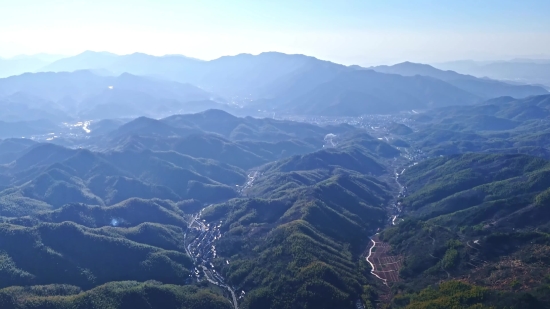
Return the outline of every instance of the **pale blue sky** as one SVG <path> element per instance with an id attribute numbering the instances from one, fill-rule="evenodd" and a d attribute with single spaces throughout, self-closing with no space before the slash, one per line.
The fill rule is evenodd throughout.
<path id="1" fill-rule="evenodd" d="M 0 0 L 0 56 L 6 57 L 24 53 L 29 54 L 42 52 L 71 55 L 87 50 L 108 51 L 121 54 L 140 52 L 158 55 L 179 54 L 205 59 L 246 52 L 255 54 L 264 51 L 279 51 L 289 53 L 302 53 L 341 63 L 364 65 L 405 61 L 434 62 L 467 58 L 480 60 L 503 59 L 518 57 L 550 57 L 550 1 L 546 0 L 384 0 L 330 1 L 280 0 L 272 1 L 216 0 L 154 0 Z"/>

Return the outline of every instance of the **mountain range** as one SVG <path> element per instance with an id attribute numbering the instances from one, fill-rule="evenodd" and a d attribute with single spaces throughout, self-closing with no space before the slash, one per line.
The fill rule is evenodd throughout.
<path id="1" fill-rule="evenodd" d="M 488 77 L 503 80 L 515 84 L 534 84 L 541 85 L 547 89 L 550 88 L 550 72 L 549 74 L 550 63 L 550 59 L 513 59 L 505 61 L 484 61 L 462 60 L 434 64 L 435 67 L 446 70 L 453 70 L 480 77 Z"/>
<path id="2" fill-rule="evenodd" d="M 189 84 L 159 80 L 151 78 L 137 76 L 125 73 L 116 77 L 96 75 L 90 71 L 85 70 L 68 73 L 31 73 L 0 79 L 0 104 L 8 112 L 2 116 L 7 119 L 35 120 L 42 112 L 45 119 L 49 114 L 52 120 L 89 119 L 99 119 L 146 115 L 153 116 L 173 114 L 186 108 L 186 103 L 194 105 L 201 101 L 207 108 L 214 106 L 206 101 L 214 99 L 214 95 Z M 224 104 L 213 104 L 220 106 Z"/>
<path id="3" fill-rule="evenodd" d="M 0 58 L 0 78 L 9 77 L 9 76 L 18 75 L 28 72 L 35 72 L 39 71 L 49 64 L 58 60 L 64 58 L 64 56 L 57 55 L 43 54 L 39 54 L 35 55 L 20 55 L 15 57 L 9 58 Z"/>
<path id="4" fill-rule="evenodd" d="M 265 115 L 274 113 L 286 115 L 302 115 L 345 116 L 367 114 L 383 114 L 453 105 L 466 105 L 501 96 L 520 98 L 549 93 L 542 86 L 520 85 L 439 70 L 427 65 L 408 63 L 368 68 L 341 65 L 302 55 L 292 55 L 270 52 L 257 55 L 243 54 L 206 61 L 176 55 L 159 57 L 139 53 L 121 56 L 103 52 L 85 52 L 74 57 L 62 58 L 40 69 L 43 73 L 30 73 L 0 79 L 0 102 L 8 112 L 2 120 L 13 119 L 21 121 L 37 120 L 41 114 L 49 120 L 83 120 L 140 116 L 159 117 L 185 112 L 197 112 L 211 108 L 217 108 L 241 115 Z"/>
<path id="5" fill-rule="evenodd" d="M 119 293 L 134 291 L 138 297 L 133 304 L 142 302 L 140 295 L 146 294 L 148 304 L 180 295 L 179 301 L 201 302 L 200 308 L 226 308 L 218 302 L 223 292 L 212 292 L 192 267 L 199 267 L 185 250 L 198 231 L 188 227 L 195 213 L 209 222 L 217 221 L 227 242 L 220 242 L 219 252 L 227 255 L 231 251 L 231 270 L 217 266 L 232 286 L 238 286 L 252 293 L 243 305 L 247 308 L 266 308 L 261 299 L 267 284 L 257 281 L 257 273 L 262 272 L 261 257 L 278 248 L 302 247 L 297 239 L 312 235 L 318 240 L 308 243 L 307 260 L 279 266 L 275 260 L 269 261 L 270 276 L 283 273 L 273 284 L 283 287 L 286 276 L 295 276 L 306 269 L 292 284 L 296 288 L 305 287 L 324 278 L 322 273 L 306 271 L 310 267 L 332 272 L 324 263 L 342 262 L 346 270 L 331 279 L 337 286 L 320 299 L 291 292 L 272 294 L 274 301 L 300 300 L 301 304 L 320 302 L 335 305 L 341 302 L 351 304 L 365 279 L 365 273 L 354 273 L 353 253 L 359 252 L 367 232 L 382 221 L 384 213 L 380 205 L 389 198 L 389 186 L 373 178 L 387 171 L 382 161 L 399 156 L 398 150 L 348 125 L 321 126 L 289 121 L 236 117 L 219 110 L 210 110 L 199 114 L 173 116 L 159 120 L 141 117 L 125 123 L 105 121 L 98 125 L 110 128 L 88 141 L 96 150 L 80 148 L 72 149 L 49 143 L 34 142 L 27 139 L 6 139 L 0 141 L 0 227 L 2 254 L 0 276 L 2 280 L 2 306 L 50 305 L 57 308 L 65 303 L 73 306 L 80 302 L 71 297 L 82 292 L 99 304 L 121 304 Z M 262 246 L 263 253 L 251 251 L 251 247 L 239 248 L 231 243 L 248 238 L 253 234 L 257 235 L 252 242 Z M 333 212 L 343 212 L 337 224 L 351 224 L 346 230 L 334 229 L 325 224 Z M 341 136 L 342 149 L 323 148 L 326 134 Z M 255 187 L 250 186 L 251 168 L 264 175 Z M 351 245 L 339 244 L 341 250 L 319 254 L 326 247 L 343 241 Z M 33 286 L 14 299 L 16 285 Z M 294 188 L 289 187 L 285 179 L 299 173 Z M 255 266 L 247 278 L 240 275 L 248 263 Z M 188 284 L 183 298 L 172 286 Z M 282 237 L 293 245 L 285 246 L 277 240 Z M 136 290 L 137 281 L 151 280 Z M 277 247 L 261 245 L 277 241 Z M 35 289 L 42 289 L 42 295 L 33 295 Z M 147 294 L 157 290 L 163 292 L 159 295 Z M 291 251 L 283 255 L 293 260 Z M 347 201 L 344 210 L 339 199 Z"/>
<path id="6" fill-rule="evenodd" d="M 178 114 L 158 119 L 146 117 L 92 121 L 85 126 L 89 133 L 41 142 L 21 137 L 0 139 L 0 305 L 7 308 L 138 308 L 177 306 L 184 308 L 269 308 L 340 308 L 373 307 L 378 303 L 397 308 L 505 308 L 548 308 L 547 284 L 550 273 L 548 232 L 549 178 L 550 94 L 522 98 L 501 97 L 477 103 L 451 105 L 441 100 L 426 112 L 359 118 L 339 124 L 328 121 L 325 125 L 268 118 L 238 117 L 220 109 L 190 114 Z M 450 91 L 476 101 L 476 96 L 431 76 L 407 76 L 355 69 L 338 77 L 338 87 L 354 87 L 353 81 L 370 85 L 364 92 L 382 93 L 395 99 L 420 97 L 418 86 L 434 98 L 445 98 Z M 51 131 L 55 123 L 39 121 L 1 123 Z M 101 77 L 89 72 L 42 74 L 83 74 L 91 79 L 89 90 L 105 80 L 114 83 L 118 77 Z M 384 282 L 371 274 L 384 262 L 393 279 Z M 47 88 L 52 99 L 77 88 Z M 371 265 L 365 258 L 377 250 L 385 255 Z M 144 87 L 159 80 L 125 75 L 143 82 Z M 445 93 L 429 91 L 434 83 L 445 85 Z M 381 84 L 395 85 L 385 92 L 377 92 Z"/>
<path id="7" fill-rule="evenodd" d="M 299 309 L 368 308 L 418 309 L 550 308 L 550 95 L 543 87 L 510 83 L 440 70 L 428 65 L 409 63 L 368 68 L 341 65 L 305 56 L 276 53 L 230 56 L 206 62 L 181 56 L 119 55 L 87 52 L 78 56 L 49 61 L 46 72 L 27 73 L 0 79 L 0 245 L 0 308 L 100 309 L 111 308 Z"/>
<path id="8" fill-rule="evenodd" d="M 202 61 L 185 57 L 172 56 L 156 57 L 143 54 L 134 54 L 122 56 L 102 53 L 96 54 L 86 52 L 71 58 L 57 60 L 44 70 L 61 71 L 74 71 L 80 69 L 103 69 L 119 74 L 126 72 L 139 75 L 151 75 L 193 84 L 224 96 L 257 99 L 263 99 L 270 98 L 270 93 L 277 97 L 272 88 L 277 88 L 281 91 L 279 84 L 283 82 L 290 83 L 305 83 L 300 79 L 312 79 L 315 72 L 315 83 L 320 84 L 323 80 L 320 76 L 325 76 L 324 81 L 328 81 L 343 71 L 352 71 L 355 67 L 346 67 L 333 63 L 301 55 L 288 55 L 274 52 L 264 53 L 255 56 L 248 54 L 222 57 L 211 61 Z M 447 82 L 454 81 L 454 85 L 481 97 L 488 98 L 508 95 L 516 97 L 523 97 L 534 94 L 540 94 L 545 91 L 537 87 L 520 87 L 496 81 L 481 80 L 472 76 L 466 76 L 449 72 L 439 72 L 435 68 L 424 65 L 409 63 L 404 63 L 388 67 L 376 67 L 371 69 L 384 73 L 390 73 L 408 76 L 419 75 L 433 77 Z M 322 70 L 326 74 L 318 74 Z M 485 92 L 483 88 L 491 88 Z"/>
<path id="9" fill-rule="evenodd" d="M 549 92 L 539 86 L 521 85 L 514 85 L 499 81 L 486 78 L 479 78 L 469 75 L 460 74 L 450 70 L 444 71 L 437 69 L 430 65 L 405 62 L 391 66 L 383 66 L 373 67 L 372 69 L 378 72 L 403 75 L 404 76 L 414 76 L 416 75 L 427 76 L 442 80 L 459 88 L 486 99 L 504 96 L 509 96 L 517 98 L 522 98 L 527 96 L 545 94 Z"/>

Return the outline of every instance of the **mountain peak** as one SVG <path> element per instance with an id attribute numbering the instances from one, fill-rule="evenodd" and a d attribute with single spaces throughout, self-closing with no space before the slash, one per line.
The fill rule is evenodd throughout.
<path id="1" fill-rule="evenodd" d="M 141 79 L 142 77 L 126 72 L 124 72 L 117 77 L 119 79 Z"/>
<path id="2" fill-rule="evenodd" d="M 403 65 L 412 66 L 416 66 L 429 67 L 433 67 L 427 64 L 418 63 L 409 61 L 403 61 L 405 62 L 398 63 L 392 66 L 405 66 Z"/>
<path id="3" fill-rule="evenodd" d="M 104 51 L 96 52 L 98 51 L 95 51 L 87 50 L 77 55 L 78 56 L 90 56 L 95 55 L 112 56 L 118 56 L 116 54 Z"/>
<path id="4" fill-rule="evenodd" d="M 207 110 L 197 114 L 204 116 L 202 117 L 207 118 L 225 119 L 233 119 L 238 118 L 225 111 L 218 109 L 209 109 Z"/>

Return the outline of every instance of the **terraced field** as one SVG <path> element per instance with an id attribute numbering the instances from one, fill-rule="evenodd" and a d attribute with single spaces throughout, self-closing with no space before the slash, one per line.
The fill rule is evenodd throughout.
<path id="1" fill-rule="evenodd" d="M 403 263 L 403 259 L 402 257 L 389 254 L 391 248 L 388 244 L 381 241 L 377 235 L 371 238 L 373 245 L 370 249 L 367 259 L 373 269 L 372 274 L 384 281 L 387 286 L 390 283 L 398 282 L 400 280 L 399 275 L 399 271 Z"/>

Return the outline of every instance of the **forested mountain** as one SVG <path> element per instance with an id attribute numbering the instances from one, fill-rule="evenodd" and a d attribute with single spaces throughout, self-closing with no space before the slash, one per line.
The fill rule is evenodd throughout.
<path id="1" fill-rule="evenodd" d="M 187 1 L 77 1 L 3 0 L 0 5 L 0 309 L 550 309 L 550 17 L 550 1 Z M 478 59 L 441 63 L 458 57 Z"/>
<path id="2" fill-rule="evenodd" d="M 11 188 L 0 192 L 0 197 L 4 202 L 4 215 L 29 214 L 38 210 L 56 208 L 68 203 L 86 203 L 94 205 L 111 205 L 129 198 L 158 198 L 176 201 L 184 199 L 197 199 L 208 202 L 237 196 L 235 186 L 245 182 L 245 169 L 256 167 L 289 156 L 314 151 L 322 147 L 324 136 L 330 133 L 337 134 L 353 131 L 353 127 L 344 125 L 323 127 L 286 121 L 278 121 L 267 119 L 239 118 L 221 111 L 211 110 L 200 114 L 174 116 L 160 120 L 140 118 L 114 128 L 93 140 L 94 147 L 104 151 L 95 153 L 84 149 L 71 149 L 51 144 L 40 144 L 21 139 L 4 140 L 1 145 L 6 150 L 2 153 L 1 186 Z M 13 205 L 25 204 L 24 211 Z"/>
<path id="3" fill-rule="evenodd" d="M 469 284 L 487 286 L 504 294 L 488 296 L 493 292 L 486 291 L 485 302 L 499 307 L 511 306 L 521 308 L 521 296 L 530 296 L 529 308 L 546 308 L 548 300 L 547 278 L 549 274 L 548 253 L 548 196 L 548 180 L 550 162 L 543 159 L 524 155 L 480 154 L 467 154 L 429 160 L 412 167 L 403 173 L 401 180 L 411 193 L 401 203 L 410 218 L 383 233 L 383 239 L 391 244 L 396 252 L 406 257 L 400 273 L 405 279 L 406 289 L 413 291 L 445 278 L 463 278 Z M 475 300 L 474 294 L 465 297 Z"/>
<path id="4" fill-rule="evenodd" d="M 348 67 L 306 56 L 276 53 L 244 54 L 205 61 L 179 56 L 119 55 L 89 52 L 50 64 L 46 69 L 59 72 L 31 73 L 0 79 L 0 257 L 0 307 L 5 308 L 231 308 L 252 309 L 345 308 L 550 308 L 549 184 L 550 180 L 550 96 L 538 87 L 513 85 L 410 63 L 371 69 Z"/>
<path id="5" fill-rule="evenodd" d="M 243 302 L 244 308 L 299 308 L 313 304 L 317 307 L 332 308 L 336 306 L 353 307 L 358 297 L 364 293 L 362 286 L 368 282 L 365 262 L 354 260 L 364 249 L 364 241 L 384 219 L 384 210 L 380 207 L 391 198 L 391 187 L 373 177 L 385 172 L 385 168 L 372 158 L 374 152 L 364 147 L 345 147 L 340 150 L 328 149 L 302 156 L 295 156 L 260 169 L 261 175 L 254 185 L 244 191 L 249 198 L 237 199 L 210 207 L 204 213 L 205 219 L 214 221 L 227 218 L 220 228 L 229 235 L 222 239 L 217 247 L 221 255 L 232 257 L 229 264 L 217 261 L 228 282 L 247 290 L 252 289 Z M 324 291 L 321 293 L 308 293 L 307 291 Z"/>
<path id="6" fill-rule="evenodd" d="M 326 134 L 331 133 L 338 134 L 354 130 L 354 127 L 346 124 L 319 126 L 305 123 L 277 120 L 269 118 L 255 118 L 249 117 L 243 118 L 239 118 L 220 110 L 208 110 L 201 113 L 184 115 L 176 115 L 159 120 L 165 124 L 178 128 L 188 128 L 218 134 L 230 139 L 239 140 L 248 140 L 274 142 L 292 139 L 308 139 L 315 138 L 322 139 Z"/>
<path id="7" fill-rule="evenodd" d="M 449 107 L 422 114 L 422 117 L 427 117 L 429 121 L 420 123 L 421 129 L 408 136 L 418 142 L 429 154 L 440 155 L 467 152 L 484 152 L 501 151 L 539 155 L 550 159 L 550 150 L 548 146 L 548 135 L 550 131 L 550 123 L 547 116 L 550 112 L 550 95 L 542 95 L 519 100 L 507 97 L 490 100 L 478 105 L 458 107 Z"/>
<path id="8" fill-rule="evenodd" d="M 548 198 L 550 162 L 550 151 L 545 136 L 550 127 L 547 117 L 550 95 L 542 95 L 518 100 L 508 96 L 469 106 L 455 106 L 436 109 L 425 113 L 408 115 L 405 122 L 391 123 L 372 131 L 382 133 L 384 138 L 404 152 L 412 161 L 395 170 L 395 179 L 401 190 L 389 213 L 393 213 L 390 226 L 373 238 L 377 244 L 373 247 L 388 246 L 392 249 L 383 253 L 381 259 L 373 262 L 389 288 L 379 287 L 376 293 L 391 308 L 488 308 L 549 308 L 548 284 L 550 276 L 548 232 Z M 391 259 L 403 264 L 391 271 L 398 271 L 398 277 L 388 277 L 380 267 L 391 267 L 383 259 Z"/>
<path id="9" fill-rule="evenodd" d="M 19 308 L 48 302 L 52 308 L 77 307 L 99 298 L 106 304 L 118 302 L 117 309 L 128 305 L 119 298 L 141 295 L 135 302 L 157 303 L 161 299 L 148 293 L 160 293 L 181 302 L 205 304 L 200 308 L 224 308 L 219 296 L 205 290 L 209 271 L 199 276 L 199 261 L 186 250 L 191 241 L 201 231 L 191 227 L 196 213 L 210 225 L 220 221 L 216 258 L 208 260 L 226 280 L 216 279 L 218 284 L 229 284 L 234 291 L 246 290 L 250 295 L 239 302 L 243 308 L 281 308 L 314 304 L 326 309 L 341 305 L 350 306 L 364 293 L 362 286 L 369 281 L 367 264 L 357 261 L 369 236 L 385 219 L 384 203 L 391 198 L 391 186 L 375 178 L 388 172 L 385 162 L 400 156 L 399 150 L 348 125 L 324 126 L 267 119 L 239 118 L 221 111 L 212 110 L 194 115 L 178 115 L 159 120 L 140 118 L 125 124 L 109 122 L 101 124 L 112 129 L 90 141 L 97 150 L 71 149 L 52 144 L 32 142 L 26 139 L 9 139 L 1 141 L 0 189 L 0 212 L 2 240 L 2 301 L 4 305 Z M 338 134 L 341 147 L 323 149 L 324 139 L 328 133 Z M 325 290 L 323 298 L 295 290 L 304 288 Z M 179 287 L 173 285 L 190 284 L 198 280 L 199 286 Z M 142 281 L 156 280 L 150 283 L 121 282 L 128 280 Z M 11 286 L 34 286 L 23 291 Z M 119 146 L 109 150 L 108 143 Z M 282 264 L 279 257 L 291 262 Z"/>
<path id="10" fill-rule="evenodd" d="M 74 137 L 75 148 L 18 138 L 0 140 L 0 244 L 2 251 L 2 304 L 16 309 L 48 304 L 51 308 L 84 307 L 99 301 L 119 309 L 149 303 L 153 308 L 177 303 L 204 308 L 279 308 L 354 308 L 359 304 L 372 308 L 382 303 L 393 308 L 443 308 L 469 305 L 519 308 L 547 306 L 548 246 L 548 197 L 549 149 L 544 137 L 550 125 L 547 119 L 549 95 L 520 99 L 504 97 L 470 105 L 449 106 L 387 119 L 384 126 L 372 125 L 360 130 L 361 123 L 320 125 L 288 121 L 235 116 L 218 109 L 194 114 L 181 114 L 159 119 L 141 117 L 131 120 L 106 120 L 89 123 L 89 137 Z M 388 259 L 397 259 L 398 271 L 386 284 L 370 273 Z M 364 258 L 374 253 L 372 238 L 391 249 L 374 264 Z M 399 80 L 432 78 L 386 75 Z M 357 75 L 382 73 L 356 70 Z"/>

